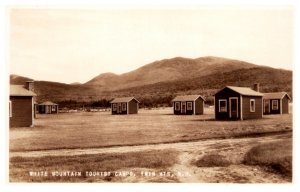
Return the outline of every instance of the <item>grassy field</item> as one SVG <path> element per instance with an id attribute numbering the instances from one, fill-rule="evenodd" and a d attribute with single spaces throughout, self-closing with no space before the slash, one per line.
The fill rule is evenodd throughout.
<path id="1" fill-rule="evenodd" d="M 206 171 L 203 175 L 209 174 L 213 171 L 218 173 L 223 176 L 222 178 L 218 177 L 212 177 L 208 182 L 225 182 L 242 183 L 269 182 L 269 183 L 276 182 L 292 182 L 293 168 L 292 158 L 293 154 L 292 149 L 292 138 L 288 136 L 290 134 L 284 134 L 286 135 L 279 140 L 260 142 L 252 142 L 233 147 L 231 143 L 232 150 L 228 150 L 225 145 L 219 145 L 219 147 L 215 147 L 213 151 L 206 150 L 206 152 L 200 151 L 198 153 L 203 155 L 197 156 L 199 157 L 194 156 L 191 165 L 196 166 L 195 170 Z M 279 177 L 277 181 L 269 178 Z"/>
<path id="2" fill-rule="evenodd" d="M 166 150 L 162 151 L 158 150 L 150 150 L 152 151 L 137 152 L 133 152 L 118 154 L 102 154 L 86 155 L 64 156 L 47 156 L 35 158 L 14 157 L 10 159 L 10 181 L 13 182 L 67 182 L 125 182 L 129 177 L 129 181 L 137 177 L 140 181 L 142 177 L 150 183 L 152 178 L 144 175 L 145 172 L 156 171 L 156 172 L 160 170 L 165 171 L 176 163 L 178 152 L 170 150 Z M 176 176 L 171 176 L 158 178 L 164 182 L 176 182 Z"/>
<path id="3" fill-rule="evenodd" d="M 292 114 L 282 115 L 272 115 L 266 116 L 262 119 L 239 121 L 215 121 L 212 108 L 205 108 L 206 115 L 179 116 L 173 115 L 171 108 L 156 110 L 141 110 L 135 115 L 112 115 L 108 112 L 95 112 L 63 113 L 51 115 L 38 115 L 33 128 L 10 128 L 10 147 L 9 176 L 10 182 L 184 182 L 217 183 L 221 182 L 228 183 L 290 183 L 292 179 Z M 75 176 L 61 176 L 60 174 L 78 173 L 82 174 Z M 155 177 L 142 175 L 144 173 L 156 173 Z M 98 150 L 104 150 L 104 152 L 90 153 Z M 37 156 L 33 156 L 44 152 L 47 154 Z M 120 176 L 120 172 L 127 176 Z M 181 173 L 188 173 L 188 175 L 181 175 Z M 146 145 L 148 144 L 161 144 L 159 145 Z M 109 146 L 121 146 L 111 148 Z M 108 171 L 111 175 L 105 175 Z M 167 172 L 172 174 L 163 175 Z M 77 155 L 74 151 L 78 151 Z"/>
<path id="4" fill-rule="evenodd" d="M 64 113 L 48 115 L 37 115 L 34 128 L 10 128 L 10 151 L 21 151 L 40 150 L 59 149 L 90 148 L 128 145 L 134 145 L 156 143 L 167 143 L 183 141 L 193 141 L 202 139 L 252 136 L 266 133 L 283 132 L 292 130 L 292 114 L 284 115 L 270 115 L 258 120 L 232 121 L 215 121 L 212 108 L 205 108 L 205 115 L 191 116 L 179 116 L 173 115 L 171 107 L 159 110 L 139 110 L 139 114 L 131 115 L 112 115 L 108 112 L 93 112 L 71 113 Z"/>
<path id="5" fill-rule="evenodd" d="M 243 163 L 249 165 L 259 165 L 267 167 L 270 171 L 274 171 L 286 176 L 291 177 L 292 175 L 292 139 L 290 139 L 280 142 L 272 142 L 270 143 L 262 144 L 255 146 L 249 150 L 246 154 L 244 158 Z"/>

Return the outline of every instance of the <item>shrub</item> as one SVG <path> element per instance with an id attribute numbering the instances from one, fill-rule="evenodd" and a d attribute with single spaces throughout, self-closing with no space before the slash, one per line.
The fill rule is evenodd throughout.
<path id="1" fill-rule="evenodd" d="M 195 165 L 198 167 L 226 167 L 230 165 L 231 163 L 230 161 L 226 159 L 226 157 L 221 155 L 215 154 L 209 154 L 204 156 L 200 159 L 195 162 Z"/>
<path id="2" fill-rule="evenodd" d="M 265 166 L 271 169 L 271 170 L 287 176 L 291 176 L 292 174 L 292 145 L 291 140 L 287 140 L 289 141 L 284 141 L 267 143 L 258 145 L 252 148 L 246 153 L 244 158 L 243 163 L 249 165 L 258 165 Z"/>

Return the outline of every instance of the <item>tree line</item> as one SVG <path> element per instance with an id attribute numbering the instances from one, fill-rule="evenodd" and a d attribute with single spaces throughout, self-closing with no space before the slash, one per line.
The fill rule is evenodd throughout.
<path id="1" fill-rule="evenodd" d="M 70 99 L 68 100 L 63 100 L 54 102 L 58 104 L 60 109 L 66 108 L 69 109 L 76 109 L 87 108 L 85 109 L 92 108 L 110 108 L 111 106 L 110 101 L 111 103 L 112 99 L 102 99 L 90 101 L 79 101 Z M 136 99 L 140 102 L 139 105 L 140 108 L 147 108 L 166 107 L 171 107 L 172 105 L 171 101 L 175 97 L 172 95 L 167 95 L 165 96 L 156 96 L 140 97 L 136 97 Z"/>

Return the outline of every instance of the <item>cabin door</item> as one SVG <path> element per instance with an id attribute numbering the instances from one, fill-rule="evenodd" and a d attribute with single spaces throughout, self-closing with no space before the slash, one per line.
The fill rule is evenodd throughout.
<path id="1" fill-rule="evenodd" d="M 238 119 L 238 98 L 229 98 L 229 108 L 230 106 L 229 111 L 229 117 L 233 119 Z"/>
<path id="2" fill-rule="evenodd" d="M 117 110 L 118 115 L 120 113 L 122 113 L 121 103 L 118 103 Z"/>
<path id="3" fill-rule="evenodd" d="M 184 114 L 186 113 L 186 102 L 182 102 L 181 105 L 181 113 Z"/>
<path id="4" fill-rule="evenodd" d="M 46 113 L 49 114 L 51 113 L 51 106 L 46 105 Z"/>
<path id="5" fill-rule="evenodd" d="M 264 113 L 269 114 L 270 112 L 270 100 L 264 100 Z"/>

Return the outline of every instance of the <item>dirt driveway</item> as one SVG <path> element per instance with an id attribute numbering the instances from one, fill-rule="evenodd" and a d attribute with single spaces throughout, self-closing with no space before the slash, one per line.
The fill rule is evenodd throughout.
<path id="1" fill-rule="evenodd" d="M 247 149 L 250 148 L 255 144 L 274 141 L 282 139 L 291 136 L 288 132 L 283 134 L 279 134 L 268 136 L 256 137 L 242 138 L 220 139 L 211 139 L 192 142 L 184 142 L 161 144 L 141 145 L 131 146 L 109 147 L 97 148 L 75 149 L 69 149 L 47 150 L 36 151 L 14 152 L 10 152 L 10 157 L 20 156 L 23 157 L 30 157 L 53 156 L 62 156 L 77 155 L 90 154 L 113 153 L 117 153 L 136 152 L 148 150 L 157 150 L 174 149 L 183 152 L 200 152 L 207 153 L 216 150 L 220 151 L 220 146 L 227 151 L 230 150 L 238 150 L 234 148 L 237 146 Z"/>

